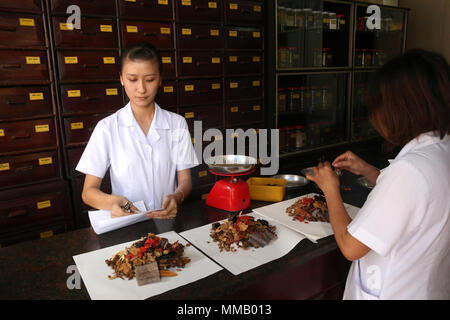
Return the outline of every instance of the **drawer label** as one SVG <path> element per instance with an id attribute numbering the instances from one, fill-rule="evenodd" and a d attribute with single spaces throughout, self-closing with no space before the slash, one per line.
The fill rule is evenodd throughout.
<path id="1" fill-rule="evenodd" d="M 115 64 L 115 57 L 103 57 L 103 60 L 104 64 Z"/>
<path id="2" fill-rule="evenodd" d="M 208 2 L 208 8 L 215 9 L 217 8 L 217 2 Z"/>
<path id="3" fill-rule="evenodd" d="M 108 88 L 104 91 L 106 91 L 106 94 L 107 96 L 118 95 L 118 89 L 116 88 L 109 88 L 108 90 Z"/>
<path id="4" fill-rule="evenodd" d="M 171 32 L 170 28 L 165 27 L 161 27 L 160 30 L 161 34 L 171 34 Z"/>
<path id="5" fill-rule="evenodd" d="M 238 4 L 236 3 L 230 3 L 229 6 L 230 10 L 237 10 L 238 8 Z"/>
<path id="6" fill-rule="evenodd" d="M 35 22 L 33 18 L 19 18 L 19 22 L 20 26 L 28 26 L 33 27 L 35 26 Z"/>
<path id="7" fill-rule="evenodd" d="M 164 86 L 163 88 L 163 92 L 166 93 L 173 93 L 174 91 L 174 87 L 172 86 Z"/>
<path id="8" fill-rule="evenodd" d="M 45 125 L 35 125 L 35 132 L 39 133 L 42 132 L 49 132 L 49 125 L 47 124 Z"/>
<path id="9" fill-rule="evenodd" d="M 210 35 L 213 36 L 219 36 L 219 30 L 217 29 L 210 29 Z"/>
<path id="10" fill-rule="evenodd" d="M 199 177 L 203 177 L 207 176 L 207 171 L 205 170 L 203 171 L 199 171 L 198 175 Z"/>
<path id="11" fill-rule="evenodd" d="M 189 112 L 185 113 L 185 118 L 187 119 L 194 118 L 194 112 Z"/>
<path id="12" fill-rule="evenodd" d="M 220 57 L 212 57 L 212 63 L 215 64 L 220 64 L 221 62 L 221 61 Z"/>
<path id="13" fill-rule="evenodd" d="M 78 57 L 76 56 L 67 56 L 65 57 L 64 58 L 65 64 L 77 64 L 78 62 Z"/>
<path id="14" fill-rule="evenodd" d="M 46 200 L 48 201 L 37 202 L 37 207 L 38 209 L 42 209 L 46 208 L 51 207 L 51 202 L 50 200 Z"/>
<path id="15" fill-rule="evenodd" d="M 29 64 L 41 64 L 40 58 L 38 55 L 37 57 L 33 56 L 34 57 L 26 57 L 26 63 Z"/>
<path id="16" fill-rule="evenodd" d="M 127 25 L 126 28 L 127 32 L 130 33 L 136 33 L 138 32 L 138 28 L 137 26 L 133 26 Z"/>
<path id="17" fill-rule="evenodd" d="M 231 107 L 231 112 L 234 113 L 239 111 L 239 107 L 235 106 L 233 107 Z"/>
<path id="18" fill-rule="evenodd" d="M 76 123 L 71 123 L 71 130 L 76 130 L 85 128 L 84 127 L 83 122 L 74 122 Z"/>
<path id="19" fill-rule="evenodd" d="M 29 99 L 30 101 L 39 100 L 44 100 L 44 94 L 42 92 L 39 92 L 35 93 L 29 93 Z"/>
<path id="20" fill-rule="evenodd" d="M 252 85 L 255 87 L 257 87 L 261 85 L 260 81 L 258 80 L 254 81 L 253 80 Z"/>
<path id="21" fill-rule="evenodd" d="M 161 5 L 168 5 L 168 0 L 158 0 L 158 4 Z"/>
<path id="22" fill-rule="evenodd" d="M 252 33 L 253 37 L 254 38 L 260 38 L 261 36 L 260 32 L 254 32 Z"/>
<path id="23" fill-rule="evenodd" d="M 10 166 L 9 163 L 0 163 L 0 171 L 6 171 L 10 170 Z"/>
<path id="24" fill-rule="evenodd" d="M 183 63 L 192 63 L 192 57 L 183 57 Z"/>
<path id="25" fill-rule="evenodd" d="M 103 32 L 112 32 L 112 25 L 100 25 L 100 31 Z"/>
<path id="26" fill-rule="evenodd" d="M 229 56 L 229 62 L 237 62 L 238 61 L 238 57 L 236 56 Z"/>
<path id="27" fill-rule="evenodd" d="M 186 92 L 190 91 L 194 91 L 194 85 L 185 85 L 185 90 Z"/>
<path id="28" fill-rule="evenodd" d="M 60 26 L 60 30 L 74 30 L 74 25 L 71 23 L 60 23 L 59 26 Z"/>
<path id="29" fill-rule="evenodd" d="M 68 97 L 80 97 L 81 95 L 81 91 L 79 90 L 68 90 L 67 93 Z"/>
<path id="30" fill-rule="evenodd" d="M 229 37 L 237 37 L 238 32 L 235 30 L 230 30 L 229 33 Z"/>
<path id="31" fill-rule="evenodd" d="M 260 62 L 261 61 L 261 57 L 259 56 L 253 56 L 252 61 L 255 62 Z"/>
<path id="32" fill-rule="evenodd" d="M 253 107 L 253 111 L 260 111 L 261 110 L 261 106 L 259 105 L 254 105 Z"/>
<path id="33" fill-rule="evenodd" d="M 162 57 L 162 63 L 167 64 L 171 64 L 172 62 L 172 61 L 171 57 Z"/>
<path id="34" fill-rule="evenodd" d="M 5 136 L 4 129 L 0 129 L 0 137 L 3 136 Z"/>
<path id="35" fill-rule="evenodd" d="M 213 83 L 211 86 L 211 87 L 213 90 L 220 89 L 221 88 L 221 84 L 219 83 Z"/>
<path id="36" fill-rule="evenodd" d="M 188 28 L 182 28 L 182 35 L 192 35 L 192 30 Z"/>
<path id="37" fill-rule="evenodd" d="M 253 7 L 253 11 L 256 12 L 261 12 L 262 11 L 262 7 L 259 5 L 254 5 Z"/>
<path id="38" fill-rule="evenodd" d="M 183 6 L 191 6 L 191 0 L 182 0 L 181 2 Z"/>
<path id="39" fill-rule="evenodd" d="M 53 236 L 53 231 L 51 230 L 43 232 L 40 233 L 40 238 L 43 239 L 48 238 Z"/>
<path id="40" fill-rule="evenodd" d="M 230 82 L 230 88 L 238 88 L 238 86 L 239 86 L 237 82 Z"/>
<path id="41" fill-rule="evenodd" d="M 40 158 L 38 159 L 39 165 L 42 165 L 40 166 L 45 165 L 51 164 L 53 163 L 52 158 L 53 157 L 46 157 L 44 158 Z"/>

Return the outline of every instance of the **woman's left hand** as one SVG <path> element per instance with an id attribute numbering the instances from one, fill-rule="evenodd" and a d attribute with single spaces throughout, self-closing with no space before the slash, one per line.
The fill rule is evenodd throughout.
<path id="1" fill-rule="evenodd" d="M 157 219 L 172 219 L 176 217 L 178 209 L 178 204 L 177 202 L 174 194 L 170 194 L 165 197 L 163 201 L 162 208 L 164 209 L 160 210 L 157 210 L 147 213 L 147 217 Z"/>
<path id="2" fill-rule="evenodd" d="M 319 163 L 317 167 L 313 167 L 314 175 L 307 173 L 306 178 L 316 183 L 320 189 L 321 189 L 325 196 L 331 192 L 335 191 L 339 192 L 340 188 L 339 180 L 338 176 L 335 172 L 328 161 L 324 163 Z"/>

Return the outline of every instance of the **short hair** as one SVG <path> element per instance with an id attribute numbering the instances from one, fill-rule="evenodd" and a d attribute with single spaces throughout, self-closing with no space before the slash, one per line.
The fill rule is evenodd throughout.
<path id="1" fill-rule="evenodd" d="M 394 146 L 400 146 L 405 144 L 423 133 L 430 131 L 436 132 L 442 138 L 450 131 L 450 114 L 449 110 L 450 100 L 450 89 L 449 85 L 450 69 L 448 62 L 440 55 L 436 53 L 419 49 L 414 49 L 396 57 L 389 61 L 376 71 L 371 80 L 368 95 L 368 109 L 371 122 L 375 129 L 382 134 L 385 139 Z"/>
<path id="2" fill-rule="evenodd" d="M 141 43 L 136 43 L 129 46 L 124 49 L 121 54 L 120 59 L 120 73 L 122 73 L 123 66 L 126 60 L 128 59 L 132 61 L 137 60 L 152 61 L 156 61 L 158 64 L 158 69 L 161 76 L 162 74 L 163 68 L 161 56 L 157 50 L 152 44 L 145 42 L 139 42 Z"/>

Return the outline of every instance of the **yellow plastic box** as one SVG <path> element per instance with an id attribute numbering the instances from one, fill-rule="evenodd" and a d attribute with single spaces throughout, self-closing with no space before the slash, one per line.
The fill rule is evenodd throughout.
<path id="1" fill-rule="evenodd" d="M 251 201 L 252 200 L 268 201 L 277 202 L 282 201 L 284 197 L 285 193 L 286 181 L 285 179 L 267 178 L 255 177 L 247 179 L 247 183 L 249 187 Z"/>

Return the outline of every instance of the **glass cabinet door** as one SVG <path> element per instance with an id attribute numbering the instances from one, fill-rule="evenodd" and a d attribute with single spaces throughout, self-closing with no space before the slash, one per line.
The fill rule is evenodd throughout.
<path id="1" fill-rule="evenodd" d="M 318 0 L 277 0 L 277 69 L 344 67 L 349 66 L 349 44 L 351 4 Z"/>
<path id="2" fill-rule="evenodd" d="M 280 139 L 280 153 L 290 153 L 340 143 L 346 141 L 346 131 L 348 84 L 348 72 L 340 73 L 296 74 L 282 74 L 277 76 L 278 89 L 277 100 L 277 112 L 276 116 Z"/>
<path id="3" fill-rule="evenodd" d="M 401 9 L 379 6 L 380 10 L 380 18 L 378 18 L 371 12 L 367 14 L 367 5 L 358 5 L 356 12 L 356 22 L 354 65 L 357 68 L 372 68 L 379 67 L 384 64 L 387 60 L 402 52 L 403 50 L 405 35 L 405 27 L 406 11 Z"/>

